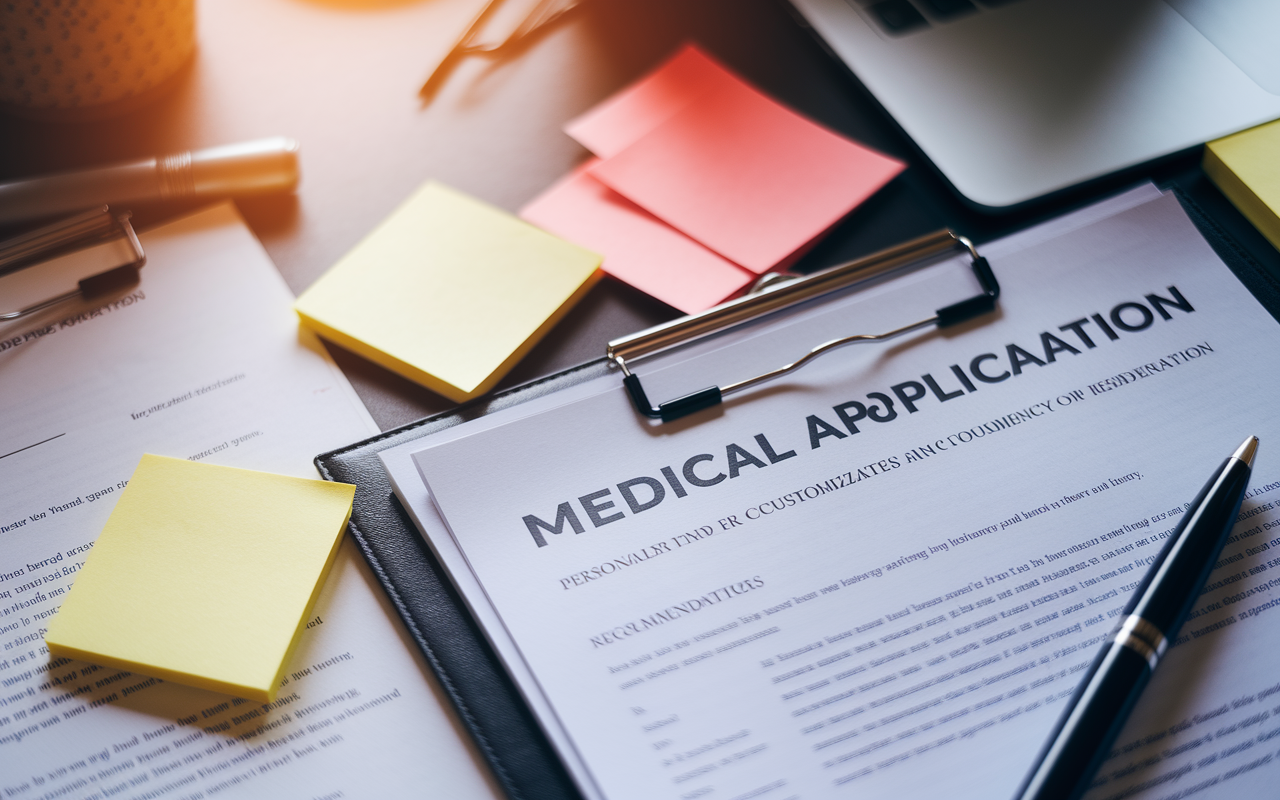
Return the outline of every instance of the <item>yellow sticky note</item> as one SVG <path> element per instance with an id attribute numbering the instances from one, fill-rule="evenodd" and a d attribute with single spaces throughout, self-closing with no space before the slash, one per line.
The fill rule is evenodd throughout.
<path id="1" fill-rule="evenodd" d="M 1280 250 L 1280 119 L 1206 144 L 1203 162 L 1204 169 L 1213 181 L 1251 223 Z"/>
<path id="2" fill-rule="evenodd" d="M 355 486 L 199 463 L 145 454 L 47 632 L 45 641 L 52 655 L 74 658 L 265 702 L 274 699 L 285 665 L 334 557 L 351 510 Z"/>
<path id="3" fill-rule="evenodd" d="M 424 185 L 297 300 L 295 308 L 305 324 L 324 337 L 457 402 L 469 399 L 491 389 L 598 279 L 601 257 L 546 233 L 513 216 L 432 181 Z"/>

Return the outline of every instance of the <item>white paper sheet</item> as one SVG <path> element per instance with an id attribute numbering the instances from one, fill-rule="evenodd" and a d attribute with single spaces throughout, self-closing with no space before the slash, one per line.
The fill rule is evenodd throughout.
<path id="1" fill-rule="evenodd" d="M 583 794 L 590 798 L 603 797 L 519 652 L 466 562 L 453 537 L 449 533 L 411 456 L 423 448 L 424 442 L 412 441 L 378 454 L 397 495 L 424 538 L 440 560 L 539 720 Z M 1116 196 L 983 247 L 983 252 L 994 255 L 1014 251 L 1029 243 L 1069 233 L 1092 222 L 1160 196 L 1159 190 L 1151 184 L 1143 184 Z M 617 389 L 618 377 L 610 375 L 480 417 L 465 424 L 432 434 L 431 446 L 543 413 L 552 408 Z M 681 349 L 646 362 L 644 371 L 694 358 L 723 347 L 725 343 L 755 337 L 760 333 L 749 329 L 728 333 L 707 344 Z"/>
<path id="2" fill-rule="evenodd" d="M 647 797 L 1008 796 L 1022 777 L 1088 660 L 1180 511 L 1218 463 L 1250 432 L 1264 440 L 1250 497 L 1225 561 L 1101 773 L 1093 797 L 1168 796 L 1202 786 L 1207 796 L 1260 792 L 1273 777 L 1278 689 L 1268 658 L 1279 642 L 1270 628 L 1269 529 L 1280 485 L 1265 448 L 1280 434 L 1272 360 L 1280 328 L 1225 268 L 1168 196 L 1057 235 L 989 248 L 1005 290 L 998 319 L 876 350 L 846 350 L 706 417 L 663 427 L 640 424 L 618 388 L 430 447 L 414 456 L 459 547 L 493 608 L 591 775 L 609 798 Z M 792 360 L 796 351 L 849 330 L 882 330 L 965 295 L 964 270 L 946 264 L 857 296 L 645 376 L 658 397 L 740 376 L 744 360 Z M 851 435 L 832 407 L 851 401 L 885 404 L 870 391 L 893 399 L 898 416 L 882 424 L 862 418 Z M 552 534 L 561 502 L 584 530 L 568 519 Z M 628 507 L 621 484 L 632 487 L 639 514 Z M 665 498 L 647 509 L 657 483 Z"/>
<path id="3" fill-rule="evenodd" d="M 102 306 L 62 306 L 0 329 L 0 412 L 0 654 L 0 797 L 320 797 L 405 796 L 426 791 L 441 797 L 499 796 L 354 546 L 344 544 L 293 659 L 288 681 L 271 707 L 77 662 L 49 661 L 40 637 L 143 451 L 315 478 L 312 456 L 377 432 L 372 421 L 314 336 L 298 329 L 288 289 L 232 207 L 224 204 L 141 235 L 149 258 L 138 286 Z"/>

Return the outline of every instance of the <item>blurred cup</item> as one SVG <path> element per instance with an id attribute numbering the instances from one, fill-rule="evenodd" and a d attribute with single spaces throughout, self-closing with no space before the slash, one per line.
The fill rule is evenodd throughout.
<path id="1" fill-rule="evenodd" d="M 195 51 L 195 0 L 0 0 L 0 108 L 16 115 L 46 119 L 96 119 L 125 113 L 156 98 L 177 81 Z"/>

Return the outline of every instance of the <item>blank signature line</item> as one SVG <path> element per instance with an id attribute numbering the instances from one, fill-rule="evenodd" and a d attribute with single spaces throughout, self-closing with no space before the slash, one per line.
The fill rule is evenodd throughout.
<path id="1" fill-rule="evenodd" d="M 0 460 L 8 457 L 51 441 L 66 435 L 65 433 L 62 433 L 41 441 L 0 456 Z"/>

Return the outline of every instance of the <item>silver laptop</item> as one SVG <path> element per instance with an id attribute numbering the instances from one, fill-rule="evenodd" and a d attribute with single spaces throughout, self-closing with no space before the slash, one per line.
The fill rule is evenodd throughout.
<path id="1" fill-rule="evenodd" d="M 790 0 L 960 193 L 979 206 L 1002 209 L 1280 117 L 1280 0 Z"/>

